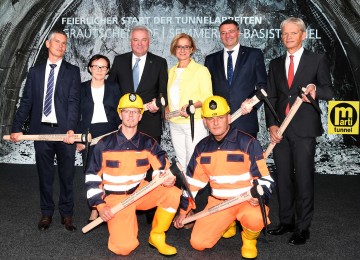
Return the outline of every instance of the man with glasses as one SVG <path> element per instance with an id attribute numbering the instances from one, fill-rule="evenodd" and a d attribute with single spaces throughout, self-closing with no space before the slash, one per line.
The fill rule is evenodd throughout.
<path id="1" fill-rule="evenodd" d="M 169 256 L 177 253 L 176 248 L 165 243 L 165 232 L 169 229 L 179 204 L 181 192 L 178 188 L 174 186 L 176 179 L 175 175 L 168 177 L 165 182 L 129 206 L 115 214 L 111 213 L 111 208 L 127 198 L 132 193 L 148 184 L 145 178 L 146 173 L 151 166 L 154 170 L 152 176 L 159 174 L 170 167 L 166 153 L 153 138 L 138 131 L 137 126 L 143 115 L 144 105 L 139 95 L 133 93 L 122 96 L 119 102 L 118 111 L 122 124 L 118 131 L 101 139 L 96 145 L 86 173 L 87 198 L 90 206 L 96 206 L 101 218 L 108 223 L 108 228 L 110 235 L 108 242 L 108 249 L 119 255 L 128 255 L 140 244 L 137 238 L 138 228 L 136 210 L 146 210 L 157 206 L 148 243 L 157 249 L 160 254 Z"/>
<path id="2" fill-rule="evenodd" d="M 151 35 L 147 27 L 143 26 L 135 26 L 130 33 L 130 42 L 132 51 L 116 56 L 107 79 L 116 83 L 120 86 L 121 95 L 128 93 L 135 93 L 139 95 L 145 103 L 147 110 L 143 114 L 141 122 L 139 124 L 139 131 L 143 132 L 151 136 L 160 144 L 162 132 L 162 123 L 161 112 L 158 107 L 152 104 L 153 99 L 158 98 L 160 93 L 165 99 L 167 105 L 167 95 L 168 67 L 165 59 L 148 51 L 150 46 Z M 147 221 L 150 225 L 153 217 L 154 211 L 150 210 L 146 212 Z M 151 170 L 150 168 L 147 178 L 149 181 L 151 178 Z"/>

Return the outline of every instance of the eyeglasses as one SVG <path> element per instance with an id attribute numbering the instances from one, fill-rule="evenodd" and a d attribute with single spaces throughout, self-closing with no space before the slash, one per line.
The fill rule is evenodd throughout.
<path id="1" fill-rule="evenodd" d="M 233 34 L 238 31 L 236 30 L 232 29 L 234 30 L 222 31 L 219 33 L 223 36 L 225 36 L 227 34 Z"/>
<path id="2" fill-rule="evenodd" d="M 193 47 L 191 46 L 186 45 L 184 46 L 178 46 L 180 45 L 174 47 L 178 50 L 180 50 L 180 49 L 188 51 L 189 50 Z"/>
<path id="3" fill-rule="evenodd" d="M 122 109 L 121 112 L 125 114 L 134 115 L 132 114 L 137 115 L 138 115 L 142 112 L 139 110 L 134 110 Z"/>
<path id="4" fill-rule="evenodd" d="M 109 68 L 106 66 L 92 65 L 90 67 L 97 70 L 105 71 Z"/>

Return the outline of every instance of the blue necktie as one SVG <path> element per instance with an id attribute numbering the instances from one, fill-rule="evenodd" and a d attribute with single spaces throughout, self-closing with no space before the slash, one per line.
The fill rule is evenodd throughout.
<path id="1" fill-rule="evenodd" d="M 140 58 L 136 58 L 136 60 L 135 64 L 133 68 L 133 77 L 134 87 L 134 91 L 136 91 L 138 87 L 139 83 L 139 64 Z"/>
<path id="2" fill-rule="evenodd" d="M 233 52 L 234 51 L 227 51 L 228 55 L 227 68 L 227 77 L 228 85 L 231 86 L 231 84 L 233 76 L 233 65 L 232 56 L 231 56 Z"/>
<path id="3" fill-rule="evenodd" d="M 45 99 L 43 112 L 45 116 L 47 116 L 51 113 L 52 109 L 52 99 L 54 88 L 54 70 L 57 65 L 55 64 L 50 64 L 51 69 L 49 75 L 48 81 L 46 94 Z"/>

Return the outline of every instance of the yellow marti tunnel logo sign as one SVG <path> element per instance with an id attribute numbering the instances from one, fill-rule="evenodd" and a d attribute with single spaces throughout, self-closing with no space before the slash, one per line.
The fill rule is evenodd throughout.
<path id="1" fill-rule="evenodd" d="M 329 101 L 328 112 L 328 134 L 359 134 L 359 107 L 360 101 Z"/>

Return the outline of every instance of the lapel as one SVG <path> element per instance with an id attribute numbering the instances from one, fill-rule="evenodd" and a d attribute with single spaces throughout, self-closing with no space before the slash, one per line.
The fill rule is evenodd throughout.
<path id="1" fill-rule="evenodd" d="M 217 71 L 219 71 L 221 80 L 227 82 L 226 73 L 225 75 L 224 60 L 224 49 L 221 51 L 219 51 L 217 56 L 216 57 L 216 63 L 218 64 L 215 64 L 215 68 L 221 68 Z"/>
<path id="2" fill-rule="evenodd" d="M 306 61 L 307 59 L 307 52 L 304 48 L 304 51 L 300 59 L 298 67 L 296 72 L 294 76 L 294 79 L 292 84 L 292 88 L 298 88 L 296 87 L 300 86 L 298 82 L 300 82 L 300 78 L 303 73 L 304 68 L 305 70 L 306 64 L 310 64 Z M 306 86 L 302 86 L 300 87 L 304 87 Z"/>
<path id="3" fill-rule="evenodd" d="M 147 79 L 151 78 L 151 68 L 153 65 L 153 57 L 151 53 L 149 52 L 148 51 L 146 58 L 144 67 L 142 75 L 139 81 L 139 84 L 137 90 L 141 89 L 139 88 L 144 88 L 143 85 L 145 86 L 143 82 L 146 82 Z"/>
<path id="4" fill-rule="evenodd" d="M 286 71 L 286 67 L 285 63 L 287 54 L 283 55 L 280 61 L 280 67 L 279 65 L 280 70 L 279 72 L 279 76 L 283 83 L 282 86 L 284 86 L 287 92 L 289 90 L 287 78 Z"/>
<path id="5" fill-rule="evenodd" d="M 90 79 L 86 85 L 85 90 L 85 97 L 93 104 L 94 102 L 92 97 L 91 86 L 91 81 Z"/>
<path id="6" fill-rule="evenodd" d="M 244 58 L 246 54 L 247 56 L 248 54 L 247 49 L 243 46 L 240 45 L 240 47 L 237 59 L 235 65 L 234 71 L 233 73 L 233 77 L 231 85 L 233 85 L 237 78 L 240 73 L 239 73 L 243 64 L 244 60 L 247 60 Z"/>
<path id="7" fill-rule="evenodd" d="M 37 96 L 41 97 L 40 98 L 39 100 L 42 107 L 43 106 L 44 92 L 45 81 L 45 77 L 46 63 L 44 64 L 39 65 L 39 71 L 38 69 L 39 77 L 39 83 L 40 81 L 39 88 L 37 90 L 39 91 Z"/>
<path id="8" fill-rule="evenodd" d="M 124 69 L 127 70 L 127 73 L 125 74 L 129 75 L 129 81 L 127 82 L 130 82 L 129 85 L 125 83 L 122 87 L 123 92 L 124 90 L 124 94 L 127 93 L 134 93 L 134 84 L 132 70 L 132 57 L 133 53 L 132 52 L 128 52 L 126 56 L 125 55 L 125 60 Z M 139 84 L 140 86 L 140 81 Z M 120 69 L 122 69 L 121 67 Z"/>
<path id="9" fill-rule="evenodd" d="M 114 98 L 113 97 L 110 93 L 110 87 L 105 79 L 104 84 L 104 92 L 103 103 L 105 108 L 105 104 L 109 103 L 108 102 L 108 99 Z"/>
<path id="10" fill-rule="evenodd" d="M 61 63 L 59 71 L 56 82 L 55 89 L 55 93 L 58 94 L 60 90 L 60 82 L 62 82 L 62 78 L 66 75 L 65 72 L 67 68 L 65 67 L 67 67 L 66 62 L 64 59 Z M 56 96 L 58 95 L 54 95 L 54 99 L 55 97 Z"/>

